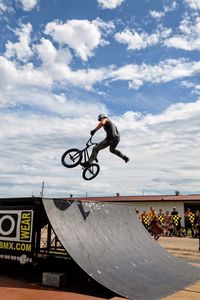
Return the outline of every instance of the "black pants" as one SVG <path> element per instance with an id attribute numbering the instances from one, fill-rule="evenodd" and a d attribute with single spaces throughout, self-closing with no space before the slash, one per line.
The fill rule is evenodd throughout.
<path id="1" fill-rule="evenodd" d="M 186 220 L 185 223 L 186 236 L 187 236 L 188 230 L 191 229 L 192 235 L 193 236 L 194 236 L 194 232 L 192 224 L 190 221 Z"/>
<path id="2" fill-rule="evenodd" d="M 123 159 L 126 157 L 124 154 L 123 154 L 118 150 L 116 148 L 120 140 L 118 139 L 110 139 L 106 138 L 95 146 L 93 148 L 92 153 L 88 161 L 91 163 L 96 159 L 99 151 L 105 148 L 110 146 L 109 151 L 110 149 L 110 152 L 118 156 Z"/>

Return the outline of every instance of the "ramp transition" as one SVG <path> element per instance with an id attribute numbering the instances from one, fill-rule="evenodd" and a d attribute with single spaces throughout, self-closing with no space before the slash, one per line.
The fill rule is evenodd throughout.
<path id="1" fill-rule="evenodd" d="M 178 291 L 200 279 L 200 270 L 171 255 L 156 242 L 149 234 L 138 219 L 138 217 L 135 213 L 133 206 L 113 203 L 69 201 L 57 199 L 43 199 L 44 206 L 48 217 L 55 232 L 62 244 L 73 259 L 92 277 L 101 284 L 120 295 L 135 300 L 153 300 L 160 299 Z"/>

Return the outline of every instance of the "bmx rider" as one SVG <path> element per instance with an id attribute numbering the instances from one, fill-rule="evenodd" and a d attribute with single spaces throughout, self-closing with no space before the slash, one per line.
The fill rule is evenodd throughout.
<path id="1" fill-rule="evenodd" d="M 129 161 L 129 158 L 122 153 L 118 150 L 116 148 L 120 140 L 120 135 L 117 128 L 113 122 L 108 118 L 107 114 L 103 113 L 98 116 L 98 119 L 99 123 L 95 129 L 90 132 L 92 136 L 96 133 L 96 131 L 103 127 L 106 132 L 106 138 L 95 146 L 94 146 L 90 157 L 87 162 L 80 164 L 84 167 L 89 168 L 92 163 L 97 157 L 99 151 L 109 146 L 110 148 L 109 147 L 110 152 L 118 156 L 123 159 L 126 163 Z"/>

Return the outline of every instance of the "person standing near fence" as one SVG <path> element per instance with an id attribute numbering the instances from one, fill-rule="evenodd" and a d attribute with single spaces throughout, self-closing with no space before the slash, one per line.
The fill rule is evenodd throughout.
<path id="1" fill-rule="evenodd" d="M 147 210 L 143 210 L 143 212 L 141 214 L 141 219 L 142 223 L 147 230 L 149 230 L 149 216 L 147 212 L 145 211 Z"/>
<path id="2" fill-rule="evenodd" d="M 194 216 L 194 236 L 196 239 L 199 235 L 200 220 L 200 214 L 198 210 L 197 210 Z"/>
<path id="3" fill-rule="evenodd" d="M 162 227 L 164 227 L 165 217 L 165 216 L 162 209 L 161 208 L 159 209 L 158 218 L 160 223 Z"/>
<path id="4" fill-rule="evenodd" d="M 153 235 L 155 240 L 156 240 L 163 234 L 163 230 L 160 224 L 157 213 L 155 209 L 151 207 L 150 211 L 151 213 L 151 217 L 149 225 L 150 229 L 150 233 Z"/>
<path id="5" fill-rule="evenodd" d="M 170 211 L 166 211 L 164 225 L 165 231 L 165 235 L 170 235 L 169 227 L 171 223 L 171 216 L 169 212 Z"/>
<path id="6" fill-rule="evenodd" d="M 177 228 L 179 224 L 179 214 L 175 206 L 174 205 L 173 210 L 171 213 L 171 218 L 172 222 L 174 225 L 175 226 L 174 231 L 174 235 L 177 235 Z"/>
<path id="7" fill-rule="evenodd" d="M 186 236 L 188 236 L 188 231 L 190 228 L 192 235 L 193 236 L 194 236 L 193 223 L 192 221 L 194 220 L 193 218 L 193 214 L 190 210 L 190 208 L 187 208 L 187 211 L 185 213 L 185 224 Z"/>

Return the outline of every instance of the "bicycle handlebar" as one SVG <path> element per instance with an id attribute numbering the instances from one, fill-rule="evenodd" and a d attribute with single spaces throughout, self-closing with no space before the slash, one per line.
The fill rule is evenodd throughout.
<path id="1" fill-rule="evenodd" d="M 97 145 L 97 143 L 92 142 L 92 140 L 93 136 L 92 135 L 86 143 L 87 148 L 88 147 L 93 145 Z"/>

